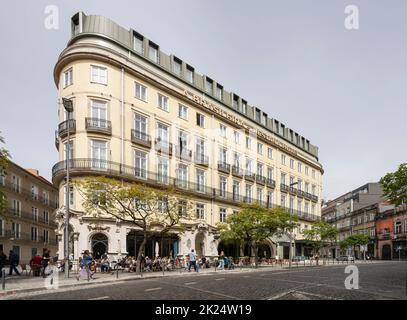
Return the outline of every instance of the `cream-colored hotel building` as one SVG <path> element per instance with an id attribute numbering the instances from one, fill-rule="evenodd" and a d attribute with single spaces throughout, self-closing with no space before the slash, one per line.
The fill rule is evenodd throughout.
<path id="1" fill-rule="evenodd" d="M 162 236 L 152 234 L 146 248 L 147 256 L 187 254 L 192 247 L 200 254 L 215 256 L 221 250 L 232 256 L 248 255 L 247 251 L 221 243 L 216 233 L 216 225 L 239 208 L 239 203 L 258 201 L 267 206 L 279 205 L 288 208 L 300 218 L 295 243 L 295 255 L 310 254 L 299 232 L 321 217 L 321 177 L 324 171 L 318 160 L 318 148 L 307 139 L 249 103 L 238 94 L 226 91 L 221 83 L 210 77 L 197 73 L 192 65 L 173 55 L 164 54 L 158 45 L 132 29 L 126 30 L 110 20 L 100 16 L 87 16 L 81 12 L 72 16 L 72 37 L 56 63 L 54 76 L 59 95 L 59 126 L 55 137 L 60 161 L 53 168 L 53 183 L 59 187 L 61 208 L 57 212 L 59 231 L 59 254 L 63 256 L 63 223 L 66 165 L 64 161 L 68 129 L 71 137 L 71 175 L 74 180 L 86 176 L 98 174 L 134 182 L 147 183 L 161 188 L 163 184 L 172 184 L 193 202 L 196 220 L 182 232 Z M 78 190 L 71 189 L 70 251 L 76 259 L 86 248 L 97 256 L 105 252 L 112 256 L 136 253 L 141 239 L 134 225 L 107 219 L 101 221 L 84 211 Z M 272 239 L 259 250 L 259 255 L 288 257 L 289 242 L 284 238 Z M 74 112 L 69 120 L 62 104 L 62 97 L 73 100 Z"/>

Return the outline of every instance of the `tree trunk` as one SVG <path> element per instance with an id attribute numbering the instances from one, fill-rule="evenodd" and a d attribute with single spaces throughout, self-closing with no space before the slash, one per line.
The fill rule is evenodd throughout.
<path id="1" fill-rule="evenodd" d="M 258 252 L 257 252 L 258 250 L 257 245 L 252 243 L 252 248 L 254 252 L 254 258 L 255 266 L 257 269 L 258 263 Z"/>
<path id="2" fill-rule="evenodd" d="M 143 254 L 144 256 L 145 246 L 146 244 L 148 239 L 146 230 L 144 230 L 143 235 L 143 240 L 141 244 L 140 245 L 139 251 L 137 257 L 136 272 L 139 273 L 141 272 L 141 259 Z M 136 248 L 135 249 L 136 251 Z"/>

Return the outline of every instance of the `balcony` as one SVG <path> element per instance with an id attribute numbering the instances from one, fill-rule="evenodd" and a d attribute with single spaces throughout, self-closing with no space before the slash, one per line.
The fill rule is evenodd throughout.
<path id="1" fill-rule="evenodd" d="M 303 192 L 302 197 L 306 198 L 307 200 L 311 200 L 312 196 L 311 194 L 307 192 Z"/>
<path id="2" fill-rule="evenodd" d="M 230 174 L 230 165 L 224 162 L 218 162 L 218 171 L 225 173 Z"/>
<path id="3" fill-rule="evenodd" d="M 256 177 L 255 173 L 253 173 L 250 171 L 246 171 L 244 175 L 245 180 L 254 182 Z"/>
<path id="4" fill-rule="evenodd" d="M 314 202 L 318 202 L 318 196 L 314 195 L 311 196 L 311 201 Z"/>
<path id="5" fill-rule="evenodd" d="M 184 160 L 189 162 L 192 161 L 192 151 L 184 147 L 178 145 L 176 146 L 175 147 L 175 156 L 179 159 Z"/>
<path id="6" fill-rule="evenodd" d="M 305 197 L 306 193 L 303 191 L 299 189 L 298 189 L 296 194 L 297 194 L 298 197 L 303 198 Z"/>
<path id="7" fill-rule="evenodd" d="M 131 141 L 136 144 L 147 148 L 151 148 L 151 139 L 150 135 L 140 131 L 132 129 L 131 132 Z"/>
<path id="8" fill-rule="evenodd" d="M 292 195 L 297 195 L 297 191 L 299 191 L 297 189 L 293 187 L 289 187 L 289 193 Z"/>
<path id="9" fill-rule="evenodd" d="M 64 138 L 68 135 L 68 131 L 69 129 L 69 134 L 74 134 L 76 131 L 76 122 L 74 119 L 70 119 L 60 123 L 58 127 L 58 133 L 60 138 Z"/>
<path id="10" fill-rule="evenodd" d="M 209 157 L 199 153 L 195 153 L 195 157 L 194 158 L 195 164 L 204 166 L 208 166 L 209 164 Z"/>
<path id="11" fill-rule="evenodd" d="M 232 175 L 236 177 L 242 178 L 244 176 L 244 172 L 243 171 L 240 167 L 233 165 L 232 168 Z"/>
<path id="12" fill-rule="evenodd" d="M 255 179 L 257 184 L 263 185 L 267 184 L 266 183 L 267 178 L 261 175 L 257 175 L 256 173 L 256 177 Z"/>
<path id="13" fill-rule="evenodd" d="M 289 188 L 290 188 L 289 186 L 284 184 L 280 184 L 280 191 L 283 192 L 288 192 Z"/>
<path id="14" fill-rule="evenodd" d="M 95 118 L 87 118 L 85 119 L 86 123 L 86 131 L 89 132 L 110 135 L 112 134 L 112 130 L 111 121 L 103 119 Z"/>
<path id="15" fill-rule="evenodd" d="M 164 141 L 157 139 L 155 139 L 155 149 L 159 154 L 163 154 L 167 155 L 172 156 L 172 150 L 173 146 L 172 143 L 166 142 L 168 141 Z"/>
<path id="16" fill-rule="evenodd" d="M 267 187 L 275 188 L 276 184 L 275 180 L 268 178 L 267 177 L 266 182 Z"/>

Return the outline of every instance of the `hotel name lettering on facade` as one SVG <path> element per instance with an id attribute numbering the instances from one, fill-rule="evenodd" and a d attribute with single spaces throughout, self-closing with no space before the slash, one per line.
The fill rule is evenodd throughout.
<path id="1" fill-rule="evenodd" d="M 251 130 L 251 127 L 245 122 L 231 114 L 223 110 L 212 103 L 191 92 L 187 90 L 184 90 L 184 95 L 193 101 L 207 109 L 211 110 L 211 111 L 243 128 L 247 130 Z M 291 154 L 296 156 L 298 154 L 296 150 L 292 148 L 268 134 L 259 130 L 258 129 L 257 135 L 261 138 L 267 141 L 272 145 L 281 149 Z"/>

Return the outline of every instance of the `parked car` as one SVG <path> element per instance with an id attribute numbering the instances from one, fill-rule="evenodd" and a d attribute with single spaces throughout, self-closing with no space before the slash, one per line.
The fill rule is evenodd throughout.
<path id="1" fill-rule="evenodd" d="M 339 261 L 353 261 L 356 259 L 352 256 L 348 255 L 341 255 L 337 257 L 336 260 Z"/>

